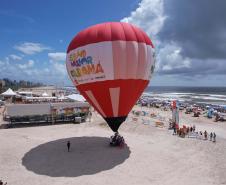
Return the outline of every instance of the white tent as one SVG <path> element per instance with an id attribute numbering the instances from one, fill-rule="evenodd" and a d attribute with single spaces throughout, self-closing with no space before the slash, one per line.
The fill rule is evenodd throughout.
<path id="1" fill-rule="evenodd" d="M 49 96 L 45 91 L 43 94 L 42 92 L 42 97 L 48 97 Z"/>
<path id="2" fill-rule="evenodd" d="M 1 95 L 6 96 L 16 96 L 17 95 L 10 87 L 8 90 L 1 94 Z"/>
<path id="3" fill-rule="evenodd" d="M 23 96 L 27 96 L 31 97 L 33 93 L 30 91 L 21 91 L 17 92 L 18 94 Z"/>
<path id="4" fill-rule="evenodd" d="M 63 100 L 68 99 L 63 95 L 59 97 L 58 96 L 58 100 Z"/>
<path id="5" fill-rule="evenodd" d="M 76 101 L 85 102 L 86 101 L 84 97 L 82 95 L 78 94 L 72 94 L 65 97 L 68 97 L 66 98 Z"/>

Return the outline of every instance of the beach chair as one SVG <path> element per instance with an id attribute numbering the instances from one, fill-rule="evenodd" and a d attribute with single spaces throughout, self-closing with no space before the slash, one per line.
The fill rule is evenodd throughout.
<path id="1" fill-rule="evenodd" d="M 156 121 L 155 124 L 156 128 L 157 127 L 163 128 L 164 127 L 164 123 L 160 121 Z"/>
<path id="2" fill-rule="evenodd" d="M 142 123 L 145 125 L 149 125 L 151 123 L 150 120 L 148 120 L 142 119 Z"/>
<path id="3" fill-rule="evenodd" d="M 146 111 L 142 111 L 142 116 L 146 116 L 147 114 L 147 112 Z"/>
<path id="4" fill-rule="evenodd" d="M 133 121 L 135 122 L 139 120 L 138 119 L 137 117 L 133 117 L 132 120 Z"/>
<path id="5" fill-rule="evenodd" d="M 155 118 L 156 116 L 156 114 L 155 113 L 151 113 L 150 116 L 150 117 Z"/>

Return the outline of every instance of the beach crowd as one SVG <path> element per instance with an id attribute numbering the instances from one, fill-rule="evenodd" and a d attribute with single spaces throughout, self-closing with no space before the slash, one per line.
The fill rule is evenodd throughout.
<path id="1" fill-rule="evenodd" d="M 182 128 L 177 128 L 175 127 L 173 128 L 174 132 L 173 130 L 173 135 L 178 135 L 176 136 L 182 137 L 184 138 L 185 136 L 192 138 L 196 138 L 204 140 L 208 140 L 214 142 L 216 142 L 216 134 L 217 133 L 213 132 L 208 133 L 205 129 L 205 131 L 196 131 L 196 129 L 195 125 L 188 127 L 190 126 L 186 126 L 184 124 Z"/>

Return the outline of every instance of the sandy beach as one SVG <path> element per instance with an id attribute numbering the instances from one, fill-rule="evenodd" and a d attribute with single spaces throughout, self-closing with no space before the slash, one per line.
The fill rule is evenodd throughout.
<path id="1" fill-rule="evenodd" d="M 158 115 L 155 119 L 148 116 L 139 117 L 137 122 L 132 120 L 134 116 L 130 114 L 126 122 L 120 127 L 120 133 L 124 136 L 127 145 L 123 148 L 119 148 L 109 147 L 109 143 L 108 139 L 112 132 L 99 115 L 94 114 L 91 122 L 76 124 L 70 124 L 4 129 L 0 129 L 0 179 L 9 184 L 17 185 L 60 184 L 89 184 L 102 185 L 110 184 L 125 185 L 145 184 L 166 185 L 172 184 L 179 185 L 217 185 L 226 184 L 226 122 L 215 122 L 203 117 L 196 118 L 191 115 L 187 115 L 182 112 L 180 114 L 180 123 L 188 125 L 196 125 L 197 130 L 215 131 L 217 135 L 217 142 L 205 141 L 200 139 L 188 138 L 182 138 L 172 135 L 172 130 L 168 130 L 168 125 L 162 128 L 155 127 L 155 122 L 159 117 L 167 122 L 171 115 L 171 111 L 162 111 L 160 109 L 134 106 L 134 110 L 144 110 L 149 112 L 153 112 Z M 72 150 L 68 153 L 66 149 L 66 142 L 70 139 L 72 146 Z M 141 120 L 149 120 L 149 124 L 143 124 Z"/>

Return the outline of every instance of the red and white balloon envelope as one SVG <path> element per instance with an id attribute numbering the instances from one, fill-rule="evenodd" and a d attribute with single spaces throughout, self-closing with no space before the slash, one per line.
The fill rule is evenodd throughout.
<path id="1" fill-rule="evenodd" d="M 150 39 L 147 34 L 137 27 L 127 23 L 119 22 L 109 22 L 92 26 L 78 33 L 73 39 L 69 45 L 67 51 L 67 56 L 66 65 L 68 73 L 73 83 L 78 90 L 95 109 L 103 117 L 114 132 L 117 132 L 120 125 L 124 122 L 132 108 L 142 93 L 149 83 L 153 73 L 155 65 L 155 60 L 154 47 Z"/>

